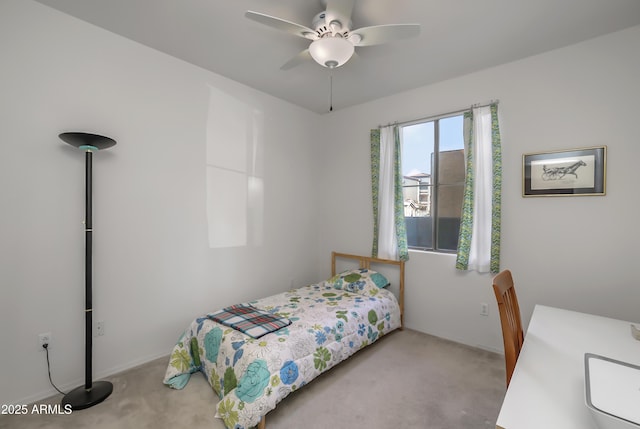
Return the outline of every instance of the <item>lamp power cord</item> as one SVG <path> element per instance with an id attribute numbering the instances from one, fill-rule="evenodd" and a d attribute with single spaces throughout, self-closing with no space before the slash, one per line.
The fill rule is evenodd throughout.
<path id="1" fill-rule="evenodd" d="M 66 393 L 62 391 L 53 383 L 51 373 L 50 362 L 49 357 L 48 344 L 43 344 L 42 346 L 44 349 L 46 353 L 47 368 L 49 380 L 51 385 L 55 388 L 55 390 L 61 394 L 66 395 Z"/>

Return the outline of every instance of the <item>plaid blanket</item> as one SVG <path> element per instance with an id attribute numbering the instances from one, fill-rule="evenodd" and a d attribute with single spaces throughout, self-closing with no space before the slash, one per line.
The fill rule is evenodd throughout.
<path id="1" fill-rule="evenodd" d="M 291 324 L 291 320 L 258 309 L 250 305 L 242 304 L 238 304 L 223 309 L 217 312 L 208 315 L 207 317 L 217 322 L 233 328 L 242 332 L 256 339 L 287 326 Z"/>

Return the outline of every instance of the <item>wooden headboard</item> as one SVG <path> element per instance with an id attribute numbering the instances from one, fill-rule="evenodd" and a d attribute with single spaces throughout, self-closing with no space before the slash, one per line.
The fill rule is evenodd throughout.
<path id="1" fill-rule="evenodd" d="M 336 276 L 336 259 L 346 259 L 357 260 L 359 264 L 359 268 L 365 268 L 370 269 L 372 264 L 381 264 L 394 265 L 399 267 L 399 281 L 398 286 L 399 288 L 398 299 L 401 315 L 401 327 L 404 327 L 404 288 L 405 266 L 405 261 L 401 261 L 356 255 L 336 252 L 334 250 L 331 257 L 331 275 Z"/>

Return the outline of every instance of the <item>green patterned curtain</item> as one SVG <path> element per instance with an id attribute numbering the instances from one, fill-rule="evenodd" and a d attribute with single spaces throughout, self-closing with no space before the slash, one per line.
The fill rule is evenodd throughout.
<path id="1" fill-rule="evenodd" d="M 456 264 L 458 270 L 475 270 L 479 272 L 498 273 L 500 264 L 500 239 L 502 168 L 500 137 L 497 108 L 497 103 L 489 106 L 474 108 L 464 116 L 464 132 L 466 163 L 466 174 L 463 207 Z"/>
<path id="2" fill-rule="evenodd" d="M 399 130 L 397 126 L 371 130 L 371 169 L 374 229 L 374 234 L 372 250 L 372 256 L 406 261 L 409 259 L 404 214 L 400 160 L 400 145 Z"/>
<path id="3" fill-rule="evenodd" d="M 373 214 L 373 237 L 372 254 L 373 258 L 378 256 L 379 225 L 378 206 L 379 208 L 378 198 L 379 194 L 378 190 L 379 186 L 380 144 L 380 129 L 372 129 L 370 132 L 371 158 L 371 180 L 372 192 Z"/>

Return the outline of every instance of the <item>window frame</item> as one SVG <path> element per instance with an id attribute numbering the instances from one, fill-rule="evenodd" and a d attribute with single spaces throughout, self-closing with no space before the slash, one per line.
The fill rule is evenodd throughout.
<path id="1" fill-rule="evenodd" d="M 430 202 L 432 222 L 431 223 L 431 235 L 432 247 L 412 246 L 408 244 L 408 250 L 413 251 L 430 252 L 444 254 L 457 254 L 458 249 L 442 249 L 438 248 L 438 240 L 439 236 L 438 227 L 439 223 L 438 210 L 438 201 L 440 189 L 440 178 L 439 174 L 440 168 L 440 120 L 459 116 L 463 117 L 462 130 L 464 134 L 464 115 L 472 109 L 466 109 L 447 113 L 435 116 L 398 124 L 400 131 L 400 142 L 401 160 L 404 149 L 404 139 L 403 128 L 430 122 L 434 123 L 433 135 L 434 139 L 433 152 L 433 164 L 431 173 L 431 182 L 428 186 L 431 188 L 430 192 L 431 202 Z M 462 183 L 463 191 L 466 180 L 466 151 L 464 147 L 464 135 L 463 137 L 463 153 L 465 153 L 465 166 L 464 170 L 465 176 Z M 463 220 L 460 216 L 460 222 Z"/>

